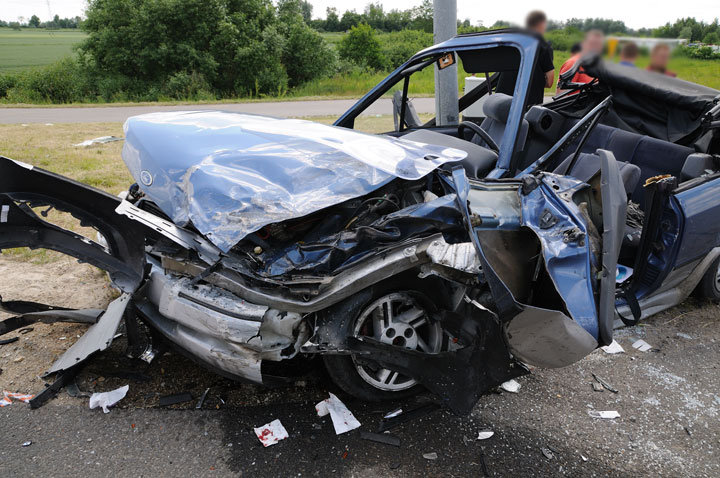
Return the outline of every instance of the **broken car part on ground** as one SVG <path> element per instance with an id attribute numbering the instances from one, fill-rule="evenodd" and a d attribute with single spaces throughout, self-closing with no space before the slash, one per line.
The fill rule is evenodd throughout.
<path id="1" fill-rule="evenodd" d="M 0 248 L 25 247 L 55 249 L 106 271 L 121 295 L 105 310 L 77 310 L 17 300 L 0 303 L 13 317 L 0 323 L 0 335 L 37 322 L 80 321 L 92 326 L 50 369 L 57 381 L 34 400 L 45 400 L 71 379 L 86 358 L 107 348 L 124 318 L 131 352 L 150 360 L 156 349 L 140 343 L 137 320 L 149 326 L 154 344 L 166 343 L 222 375 L 265 385 L 284 380 L 288 362 L 303 362 L 319 354 L 332 379 L 342 390 L 367 401 L 405 396 L 425 387 L 454 412 L 468 414 L 482 393 L 528 372 L 528 365 L 553 368 L 573 364 L 597 348 L 612 344 L 616 318 L 631 323 L 678 303 L 697 287 L 708 297 L 720 298 L 718 223 L 710 220 L 720 209 L 717 126 L 720 109 L 705 90 L 692 102 L 684 89 L 659 113 L 680 110 L 688 114 L 673 114 L 674 133 L 663 139 L 630 131 L 639 114 L 626 112 L 628 83 L 610 69 L 604 70 L 606 94 L 583 90 L 574 97 L 526 109 L 525 100 L 539 40 L 526 33 L 509 30 L 459 37 L 421 52 L 388 77 L 331 126 L 223 112 L 152 113 L 127 120 L 123 158 L 136 182 L 119 198 L 24 163 L 0 157 Z M 450 127 L 417 124 L 406 97 L 411 76 L 449 54 L 458 56 L 467 72 L 487 74 L 489 91 L 473 90 L 460 99 L 461 110 L 490 93 L 503 71 L 519 70 L 515 97 L 494 93 L 484 100 L 487 118 Z M 354 118 L 397 84 L 403 84 L 396 130 L 381 136 L 352 131 Z M 66 212 L 98 233 L 90 239 L 47 221 L 40 207 Z M 673 79 L 642 94 L 651 95 L 674 86 Z M 617 283 L 617 262 L 632 273 Z M 703 118 L 690 121 L 688 115 L 698 110 Z"/>

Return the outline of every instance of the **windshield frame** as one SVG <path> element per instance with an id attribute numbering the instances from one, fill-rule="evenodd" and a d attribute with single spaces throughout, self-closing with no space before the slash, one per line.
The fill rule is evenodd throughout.
<path id="1" fill-rule="evenodd" d="M 513 96 L 514 100 L 509 113 L 505 131 L 500 145 L 500 151 L 495 169 L 487 177 L 496 178 L 504 177 L 512 172 L 521 122 L 525 111 L 531 77 L 539 47 L 539 41 L 535 36 L 520 30 L 501 30 L 465 35 L 459 35 L 447 41 L 428 48 L 418 53 L 387 76 L 335 121 L 334 125 L 353 129 L 355 119 L 359 116 L 372 104 L 407 76 L 419 71 L 413 67 L 433 59 L 428 66 L 441 57 L 450 53 L 457 57 L 461 53 L 476 50 L 503 47 L 515 47 L 520 55 L 518 74 Z"/>

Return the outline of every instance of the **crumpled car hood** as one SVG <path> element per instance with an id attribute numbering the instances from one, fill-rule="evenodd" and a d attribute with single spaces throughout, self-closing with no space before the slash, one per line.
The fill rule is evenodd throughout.
<path id="1" fill-rule="evenodd" d="M 396 178 L 419 179 L 444 163 L 463 159 L 467 154 L 459 150 L 359 132 L 302 120 L 270 118 L 252 115 L 211 111 L 190 111 L 146 114 L 129 118 L 124 125 L 126 139 L 121 156 L 143 192 L 180 227 L 191 223 L 214 244 L 225 252 L 244 237 L 268 224 L 302 216 L 368 193 Z"/>

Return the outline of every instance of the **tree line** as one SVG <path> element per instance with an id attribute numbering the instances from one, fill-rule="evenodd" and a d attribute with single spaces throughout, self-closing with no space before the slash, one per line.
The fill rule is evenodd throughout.
<path id="1" fill-rule="evenodd" d="M 9 27 L 19 31 L 22 27 L 29 28 L 62 29 L 74 29 L 81 28 L 82 23 L 82 19 L 79 15 L 72 18 L 61 18 L 56 14 L 51 21 L 41 22 L 40 18 L 36 15 L 32 15 L 26 22 L 24 18 L 19 19 L 19 21 L 6 21 L 0 20 L 0 27 Z"/>

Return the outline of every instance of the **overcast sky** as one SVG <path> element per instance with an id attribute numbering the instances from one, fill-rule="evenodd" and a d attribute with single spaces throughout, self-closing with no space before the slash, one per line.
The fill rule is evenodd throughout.
<path id="1" fill-rule="evenodd" d="M 588 0 L 540 2 L 525 0 L 488 1 L 472 0 L 457 0 L 459 19 L 469 18 L 474 25 L 480 22 L 488 26 L 500 19 L 521 23 L 529 10 L 539 8 L 545 10 L 550 18 L 560 20 L 571 18 L 601 17 L 622 20 L 631 28 L 656 27 L 683 17 L 693 17 L 710 23 L 720 13 L 719 0 L 692 0 L 688 1 L 674 0 L 641 1 L 637 0 Z M 61 17 L 83 16 L 86 0 L 0 0 L 0 16 L 7 21 L 16 20 L 20 17 L 29 18 L 34 13 L 44 21 L 57 14 Z M 309 0 L 314 7 L 314 17 L 324 17 L 327 6 L 334 6 L 341 12 L 347 9 L 356 9 L 359 13 L 369 1 L 365 0 Z M 420 4 L 422 0 L 385 0 L 381 2 L 387 11 L 394 8 L 405 9 Z"/>

